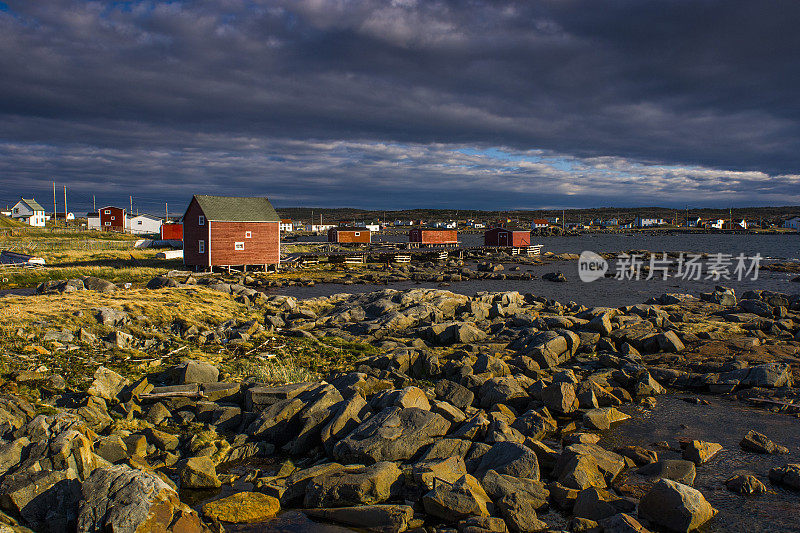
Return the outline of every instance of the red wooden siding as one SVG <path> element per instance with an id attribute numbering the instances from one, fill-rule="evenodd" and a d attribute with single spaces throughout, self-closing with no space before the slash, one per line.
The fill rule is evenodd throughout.
<path id="1" fill-rule="evenodd" d="M 211 262 L 212 266 L 278 264 L 280 253 L 280 239 L 279 222 L 239 222 L 211 221 L 210 238 Z M 236 242 L 243 243 L 244 250 L 235 250 Z M 245 236 L 250 231 L 250 237 Z"/>
<path id="2" fill-rule="evenodd" d="M 183 224 L 177 223 L 163 223 L 161 227 L 161 240 L 183 240 Z"/>
<path id="3" fill-rule="evenodd" d="M 453 244 L 458 243 L 457 230 L 420 229 L 413 229 L 409 231 L 409 242 L 425 244 Z"/>
<path id="4" fill-rule="evenodd" d="M 333 243 L 352 243 L 369 244 L 371 241 L 371 231 L 365 228 L 353 229 L 345 229 L 331 228 L 328 232 L 328 242 Z"/>
<path id="5" fill-rule="evenodd" d="M 209 266 L 209 255 L 210 251 L 209 240 L 209 222 L 206 220 L 204 225 L 198 225 L 199 218 L 203 213 L 199 205 L 193 198 L 184 216 L 183 228 L 184 252 L 184 264 L 188 266 Z M 199 241 L 203 240 L 205 248 L 205 253 L 199 253 Z"/>
<path id="6" fill-rule="evenodd" d="M 506 246 L 521 247 L 530 245 L 530 231 L 510 230 L 503 228 L 493 228 L 485 232 L 484 237 L 484 246 Z"/>
<path id="7" fill-rule="evenodd" d="M 125 211 L 119 208 L 108 206 L 99 210 L 100 218 L 100 226 L 103 231 L 125 231 Z"/>

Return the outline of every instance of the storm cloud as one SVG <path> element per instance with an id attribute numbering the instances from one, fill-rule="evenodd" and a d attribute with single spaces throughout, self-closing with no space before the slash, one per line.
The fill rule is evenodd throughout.
<path id="1" fill-rule="evenodd" d="M 313 0 L 300 1 L 96 2 L 56 0 L 0 3 L 0 204 L 12 203 L 21 195 L 46 195 L 53 182 L 68 186 L 76 209 L 91 207 L 92 194 L 102 203 L 126 204 L 130 194 L 142 210 L 162 210 L 164 202 L 185 203 L 193 193 L 265 194 L 282 206 L 525 208 L 612 205 L 714 206 L 800 203 L 800 103 L 797 96 L 800 5 L 796 2 L 559 0 L 536 2 Z"/>

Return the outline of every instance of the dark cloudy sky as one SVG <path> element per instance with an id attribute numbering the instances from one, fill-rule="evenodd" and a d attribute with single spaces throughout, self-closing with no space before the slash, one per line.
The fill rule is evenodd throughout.
<path id="1" fill-rule="evenodd" d="M 52 181 L 67 186 L 74 211 L 86 211 L 94 193 L 99 204 L 127 204 L 131 194 L 137 209 L 162 213 L 164 201 L 183 207 L 193 193 L 270 196 L 278 206 L 346 206 L 370 208 L 445 207 L 490 209 L 600 206 L 727 206 L 800 204 L 800 1 L 629 0 L 625 1 L 571 0 L 527 1 L 220 0 L 159 2 L 13 1 L 0 1 L 0 206 L 34 194 L 45 206 L 52 203 Z"/>

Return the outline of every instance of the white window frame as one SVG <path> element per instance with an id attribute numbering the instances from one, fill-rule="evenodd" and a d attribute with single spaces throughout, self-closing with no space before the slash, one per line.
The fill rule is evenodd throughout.
<path id="1" fill-rule="evenodd" d="M 109 210 L 104 210 L 104 214 L 111 214 L 111 211 Z"/>
<path id="2" fill-rule="evenodd" d="M 199 215 L 198 218 L 198 225 L 200 226 L 204 226 L 205 224 L 205 218 L 203 215 Z"/>
<path id="3" fill-rule="evenodd" d="M 105 226 L 111 226 L 111 222 L 107 221 L 105 222 Z"/>
<path id="4" fill-rule="evenodd" d="M 203 240 L 199 240 L 198 243 L 198 253 L 203 254 L 205 253 L 205 241 Z"/>
<path id="5" fill-rule="evenodd" d="M 246 243 L 242 242 L 235 242 L 234 245 L 234 250 L 237 251 L 244 251 L 245 248 L 244 245 Z"/>
<path id="6" fill-rule="evenodd" d="M 357 237 L 359 237 L 361 233 L 359 232 L 354 232 L 354 236 Z"/>
<path id="7" fill-rule="evenodd" d="M 252 238 L 252 231 L 246 231 L 245 234 L 245 238 Z"/>

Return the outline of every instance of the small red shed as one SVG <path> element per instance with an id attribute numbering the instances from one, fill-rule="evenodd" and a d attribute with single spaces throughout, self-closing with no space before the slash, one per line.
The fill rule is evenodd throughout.
<path id="1" fill-rule="evenodd" d="M 187 208 L 183 218 L 184 258 L 184 265 L 197 267 L 265 265 L 278 265 L 280 261 L 280 219 L 274 208 L 266 197 L 232 197 L 201 195 L 195 195 Z"/>
<path id="2" fill-rule="evenodd" d="M 107 206 L 99 210 L 100 222 L 100 227 L 102 231 L 125 231 L 126 227 L 126 213 L 124 209 L 111 206 Z"/>
<path id="3" fill-rule="evenodd" d="M 530 231 L 522 230 L 515 230 L 504 228 L 493 228 L 486 231 L 484 235 L 484 246 L 506 246 L 517 247 L 530 246 Z"/>
<path id="4" fill-rule="evenodd" d="M 361 227 L 333 227 L 328 232 L 328 243 L 350 243 L 367 244 L 371 243 L 371 232 L 369 229 Z"/>
<path id="5" fill-rule="evenodd" d="M 457 230 L 439 229 L 413 229 L 409 231 L 409 242 L 414 243 L 430 245 L 454 245 L 458 244 L 458 239 Z"/>
<path id="6" fill-rule="evenodd" d="M 161 240 L 183 240 L 183 223 L 162 223 L 161 228 Z"/>

